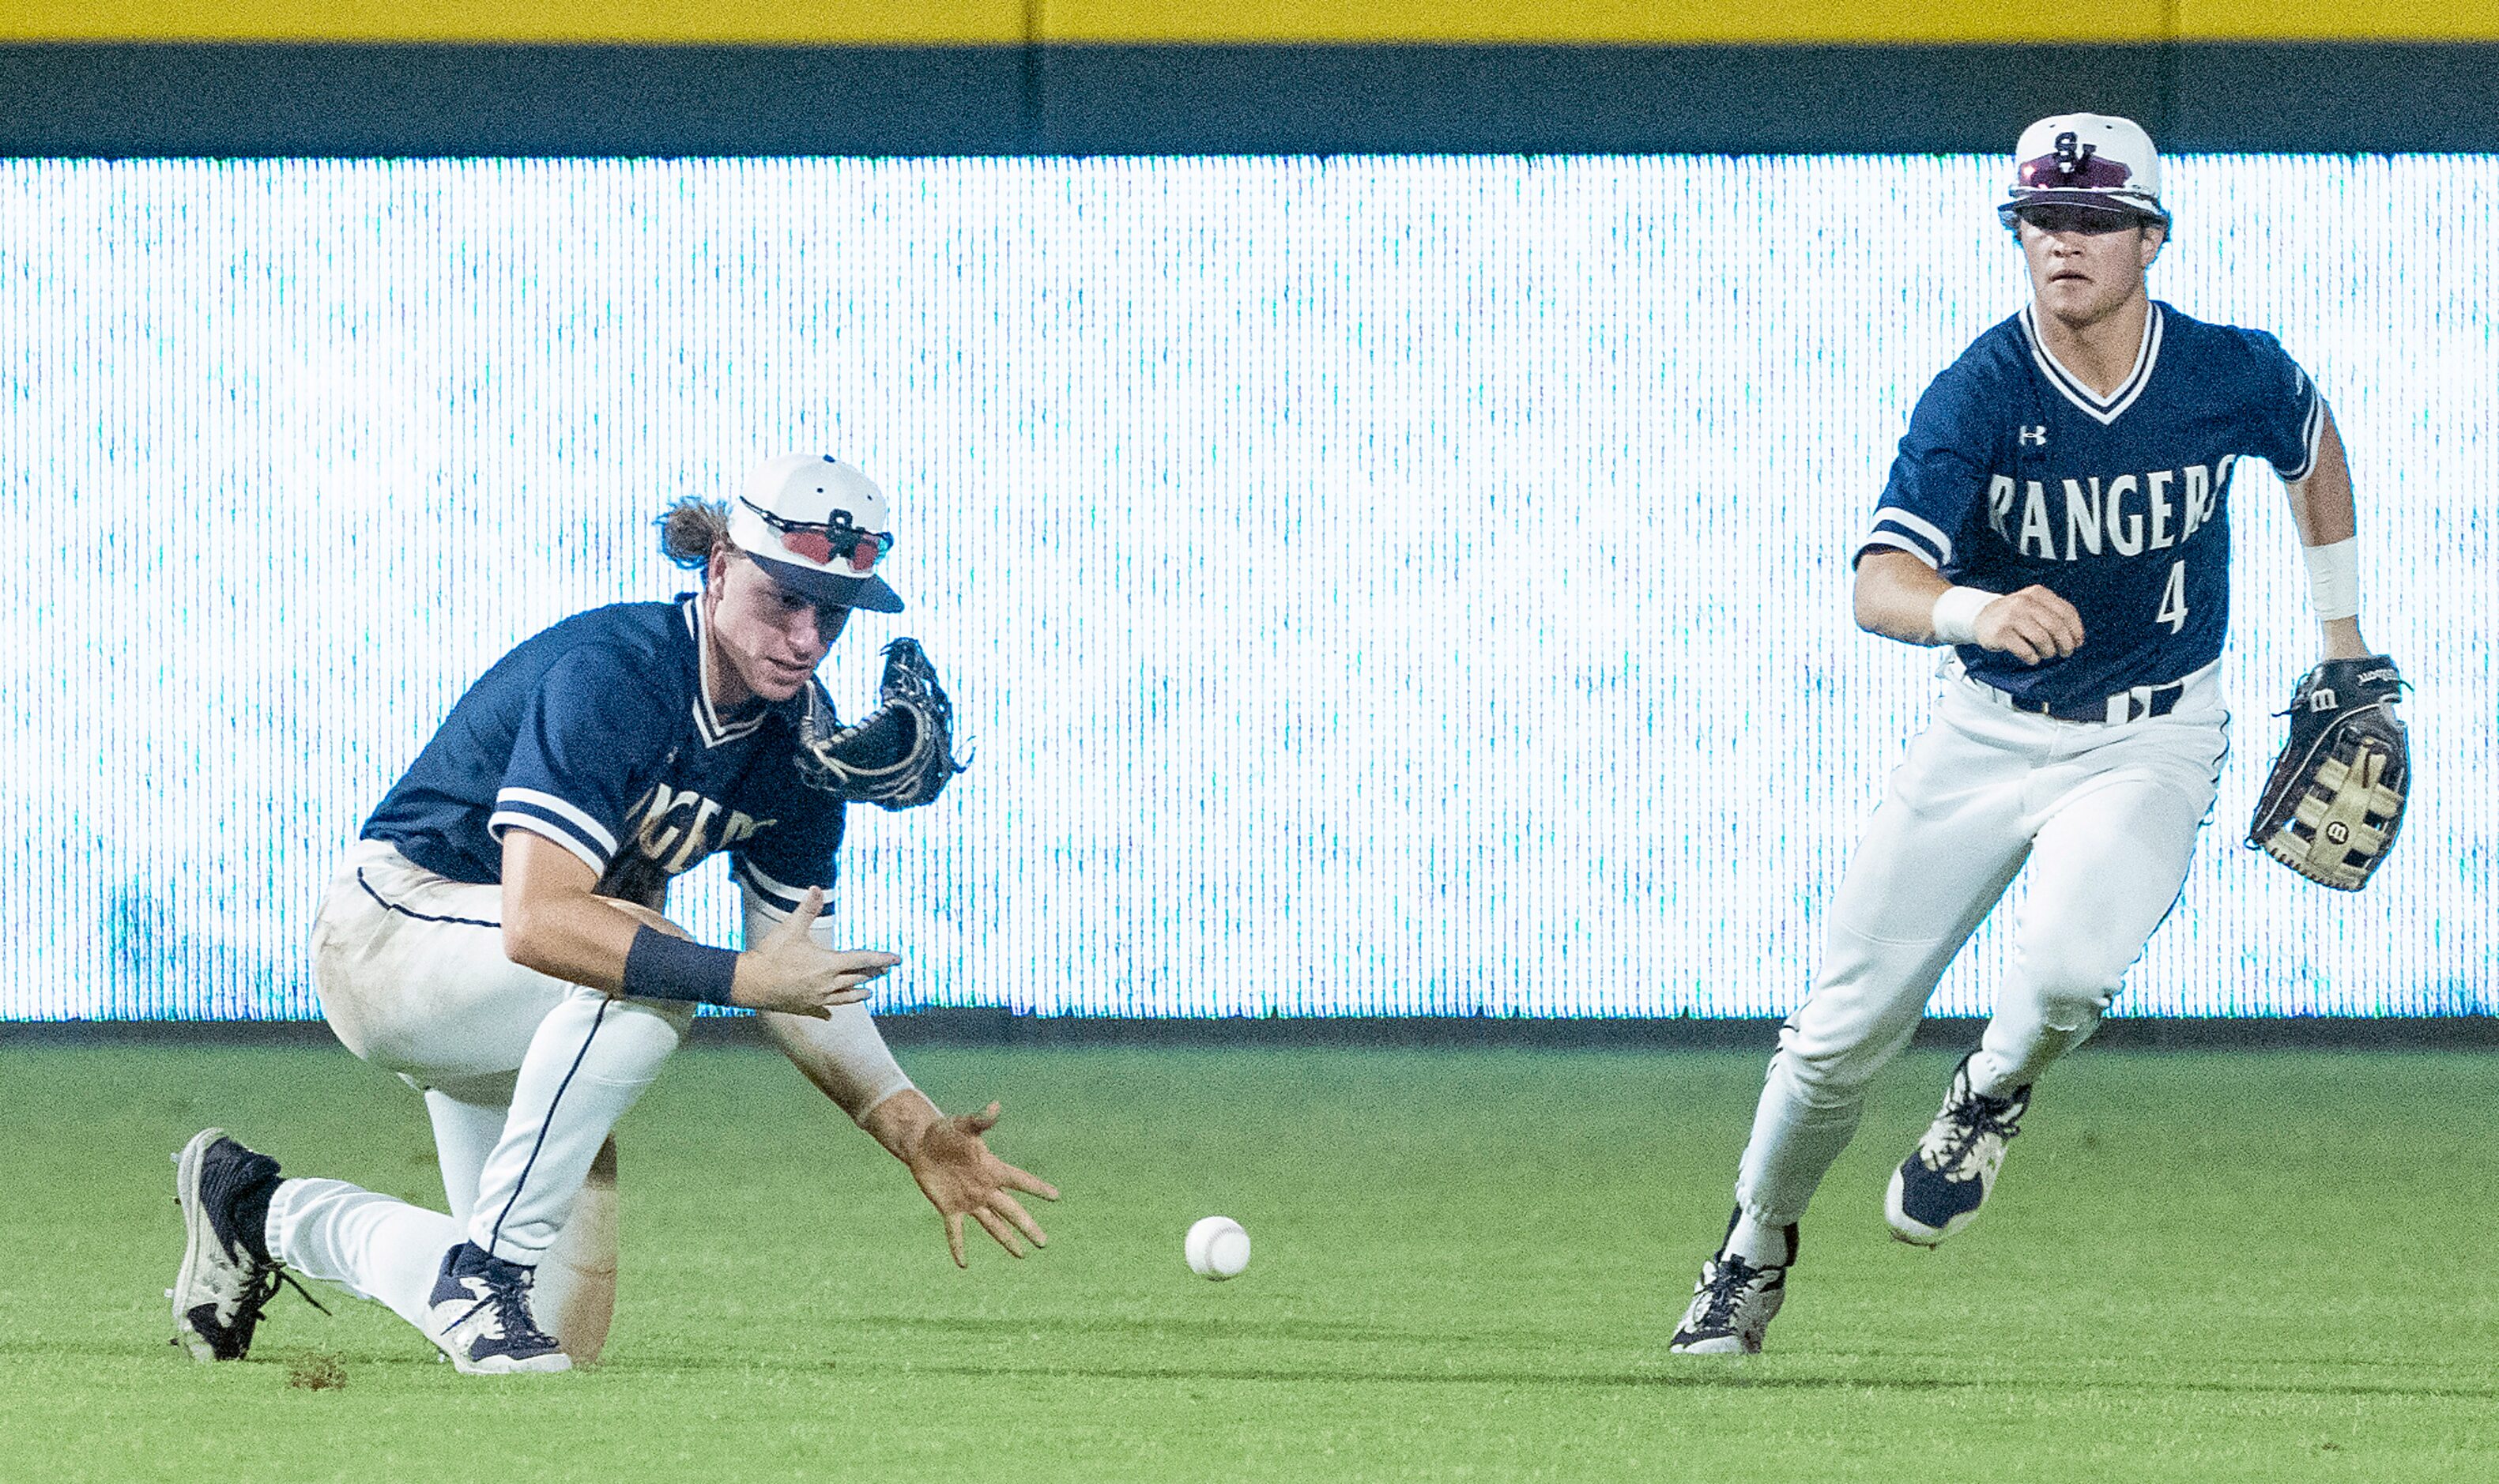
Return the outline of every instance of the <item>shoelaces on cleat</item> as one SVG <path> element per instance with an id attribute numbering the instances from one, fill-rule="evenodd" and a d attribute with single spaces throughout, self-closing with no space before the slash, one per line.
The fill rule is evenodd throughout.
<path id="1" fill-rule="evenodd" d="M 1928 1167 L 1941 1172 L 1959 1172 L 1982 1137 L 1996 1135 L 2008 1140 L 2018 1134 L 2015 1100 L 1972 1093 L 1966 1101 L 1937 1120 L 1937 1125 L 1950 1124 L 1949 1134 L 1942 1142 L 1934 1139 L 1935 1127 L 1931 1125 L 1921 1146 L 1921 1157 Z"/>
<path id="2" fill-rule="evenodd" d="M 332 1313 L 292 1273 L 279 1265 L 263 1269 L 261 1275 L 253 1280 L 247 1302 L 255 1316 L 281 1288 L 292 1288 L 302 1299 L 326 1316 Z"/>
<path id="3" fill-rule="evenodd" d="M 474 1275 L 485 1287 L 485 1293 L 452 1324 L 454 1329 L 490 1306 L 494 1307 L 494 1318 L 502 1338 L 509 1342 L 555 1347 L 555 1341 L 539 1330 L 530 1312 L 525 1298 L 527 1279 L 491 1270 Z"/>
<path id="4" fill-rule="evenodd" d="M 1719 1260 L 1710 1278 L 1702 1288 L 1707 1301 L 1698 1321 L 1700 1328 L 1724 1330 L 1733 1328 L 1734 1310 L 1752 1276 L 1761 1272 L 1739 1258 L 1728 1257 Z"/>
<path id="5" fill-rule="evenodd" d="M 261 1267 L 247 1281 L 245 1288 L 237 1301 L 233 1320 L 228 1327 L 230 1341 L 239 1352 L 247 1348 L 267 1306 L 283 1287 L 291 1287 L 307 1302 L 326 1316 L 331 1312 L 300 1280 L 282 1267 Z"/>
<path id="6" fill-rule="evenodd" d="M 266 1307 L 281 1287 L 291 1287 L 308 1303 L 327 1316 L 331 1311 L 291 1274 L 281 1267 L 251 1265 L 242 1290 L 234 1296 L 231 1307 L 203 1305 L 192 1310 L 191 1326 L 220 1359 L 235 1359 L 246 1354 Z M 211 1311 L 203 1318 L 201 1307 Z"/>

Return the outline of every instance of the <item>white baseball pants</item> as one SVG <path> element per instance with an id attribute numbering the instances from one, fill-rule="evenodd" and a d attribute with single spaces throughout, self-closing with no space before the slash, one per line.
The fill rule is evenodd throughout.
<path id="1" fill-rule="evenodd" d="M 312 937 L 315 982 L 327 1020 L 349 1050 L 424 1090 L 450 1211 L 437 1212 L 336 1179 L 285 1178 L 272 1201 L 267 1234 L 272 1254 L 298 1270 L 378 1301 L 424 1329 L 428 1295 L 446 1251 L 466 1239 L 504 1259 L 536 1268 L 537 1319 L 573 1351 L 592 1325 L 602 1339 L 613 1290 L 613 1154 L 607 1136 L 680 1044 L 695 1008 L 691 1004 L 626 999 L 558 981 L 512 963 L 502 951 L 500 887 L 452 882 L 409 862 L 387 843 L 365 841 L 351 849 L 335 878 Z M 586 1185 L 610 1195 L 572 1221 Z M 598 1312 L 567 1318 L 576 1292 Z"/>
<path id="2" fill-rule="evenodd" d="M 1895 772 L 1829 912 L 1825 949 L 1811 994 L 1783 1027 L 1740 1167 L 1736 1200 L 1746 1215 L 1764 1228 L 1795 1223 L 1855 1130 L 1871 1077 L 1905 1047 L 1947 965 L 2027 864 L 2028 894 L 2015 929 L 2014 961 L 1970 1069 L 1976 1090 L 2001 1093 L 2029 1083 L 2048 1064 L 2088 1038 L 2152 934 L 2177 900 L 2226 754 L 2226 721 L 2213 666 L 2193 674 L 2170 715 L 2125 723 L 2076 723 L 2014 711 L 1992 699 L 2002 694 L 1956 673 L 1947 677 L 1935 719 Z"/>

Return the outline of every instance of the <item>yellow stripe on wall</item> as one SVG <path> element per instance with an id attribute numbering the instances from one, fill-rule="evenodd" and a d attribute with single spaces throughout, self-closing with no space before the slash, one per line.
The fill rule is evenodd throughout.
<path id="1" fill-rule="evenodd" d="M 2179 39 L 2194 41 L 2410 41 L 2463 42 L 2499 40 L 2499 0 L 2354 0 L 2343 5 L 2296 5 L 2288 0 L 2179 0 Z"/>
<path id="2" fill-rule="evenodd" d="M 418 8 L 388 0 L 13 0 L 0 14 L 0 41 L 305 41 L 821 45 L 1013 45 L 1028 40 L 1123 43 L 1552 43 L 1682 45 L 1999 43 L 2135 44 L 2164 41 L 2499 41 L 2499 0 L 2351 0 L 2335 7 L 2293 6 L 2283 0 L 2118 0 L 2081 12 L 1996 0 L 1905 0 L 1884 7 L 1854 0 L 1788 0 L 1747 7 L 1701 0 L 1574 0 L 1540 5 L 1499 0 L 1244 0 L 1215 8 L 1174 0 L 442 0 Z"/>

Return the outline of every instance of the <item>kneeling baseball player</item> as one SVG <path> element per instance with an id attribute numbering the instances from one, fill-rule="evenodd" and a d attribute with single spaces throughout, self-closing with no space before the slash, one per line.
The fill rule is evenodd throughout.
<path id="1" fill-rule="evenodd" d="M 821 910 L 852 799 L 896 809 L 932 800 L 954 772 L 950 703 L 915 643 L 889 645 L 881 705 L 856 726 L 841 727 L 813 674 L 856 607 L 897 613 L 903 604 L 875 569 L 892 543 L 885 495 L 862 472 L 823 455 L 769 460 L 731 505 L 681 500 L 661 522 L 670 559 L 703 571 L 702 589 L 669 603 L 623 603 L 579 614 L 521 643 L 476 682 L 370 820 L 336 874 L 313 935 L 314 977 L 326 1018 L 346 1048 L 423 1091 L 450 1210 L 435 1212 L 337 1179 L 282 1177 L 276 1161 L 208 1128 L 176 1156 L 186 1248 L 172 1298 L 177 1339 L 201 1361 L 242 1358 L 286 1269 L 390 1306 L 468 1372 L 556 1371 L 597 1358 L 611 1324 L 617 1263 L 615 1124 L 658 1075 L 701 1003 L 749 1008 L 798 1069 L 903 1164 L 940 1212 L 958 1266 L 967 1215 L 1018 1257 L 1047 1238 L 1012 1191 L 1056 1199 L 1053 1186 L 995 1158 L 983 1141 L 997 1113 L 946 1116 L 903 1075 L 860 1001 L 898 958 L 884 952 L 832 951 Z M 744 898 L 746 952 L 695 944 L 661 914 L 668 880 L 723 850 Z"/>
<path id="2" fill-rule="evenodd" d="M 2030 876 L 2012 966 L 1982 1040 L 1955 1071 L 1938 1114 L 1888 1182 L 1885 1220 L 1900 1242 L 1933 1246 L 1977 1216 L 2045 1069 L 2087 1039 L 2180 891 L 2227 751 L 2216 666 L 2224 636 L 2229 547 L 2224 500 L 2238 460 L 2261 457 L 2287 481 L 2325 657 L 2294 696 L 2292 741 L 2266 790 L 2249 840 L 2321 884 L 2356 890 L 2390 845 L 2403 809 L 2406 760 L 2393 663 L 2370 654 L 2358 630 L 2354 504 L 2341 442 L 2318 390 L 2269 334 L 2196 321 L 2147 297 L 2145 276 L 2170 232 L 2153 142 L 2129 120 L 2087 113 L 2045 118 L 2022 135 L 2001 214 L 2028 264 L 2032 303 L 1978 339 L 1920 399 L 1856 562 L 1854 613 L 1865 629 L 1913 645 L 1951 645 L 1935 718 L 1896 772 L 1828 913 L 1828 938 L 1809 997 L 1783 1028 L 1740 1166 L 1731 1228 L 1702 1274 L 1670 1346 L 1677 1354 L 1756 1353 L 1783 1301 L 1807 1203 L 1856 1128 L 1870 1078 L 1907 1044 L 1944 969 L 2020 872 Z"/>

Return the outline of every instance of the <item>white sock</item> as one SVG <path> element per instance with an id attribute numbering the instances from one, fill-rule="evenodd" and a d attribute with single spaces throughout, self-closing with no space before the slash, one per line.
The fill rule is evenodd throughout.
<path id="1" fill-rule="evenodd" d="M 1725 1244 L 1726 1253 L 1757 1266 L 1782 1266 L 1792 1261 L 1785 1227 L 1765 1224 L 1749 1213 L 1738 1215 Z"/>

